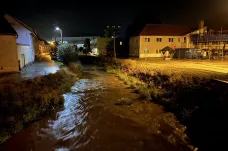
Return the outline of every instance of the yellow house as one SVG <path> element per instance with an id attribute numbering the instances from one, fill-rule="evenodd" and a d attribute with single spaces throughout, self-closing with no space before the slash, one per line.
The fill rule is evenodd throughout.
<path id="1" fill-rule="evenodd" d="M 5 19 L 0 16 L 0 22 L 1 26 L 0 31 L 0 73 L 5 72 L 18 72 L 19 70 L 18 57 L 17 50 L 17 46 L 16 42 L 17 36 L 18 36 L 16 32 Z"/>
<path id="2" fill-rule="evenodd" d="M 162 57 L 165 55 L 169 55 L 168 51 L 173 50 L 180 48 L 188 48 L 192 47 L 192 45 L 190 41 L 190 35 L 191 31 L 193 31 L 190 27 L 182 25 L 159 24 L 147 24 L 139 34 L 134 36 L 130 38 L 129 45 L 129 56 L 132 57 L 137 57 L 141 58 L 150 57 Z"/>

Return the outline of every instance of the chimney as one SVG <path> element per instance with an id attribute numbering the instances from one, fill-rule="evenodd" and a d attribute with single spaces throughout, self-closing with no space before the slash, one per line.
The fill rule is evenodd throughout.
<path id="1" fill-rule="evenodd" d="M 199 28 L 200 29 L 204 28 L 204 20 L 200 20 L 199 23 L 198 29 Z"/>

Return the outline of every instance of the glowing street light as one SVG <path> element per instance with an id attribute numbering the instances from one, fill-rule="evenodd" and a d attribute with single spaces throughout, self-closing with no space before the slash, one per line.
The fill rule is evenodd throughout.
<path id="1" fill-rule="evenodd" d="M 60 27 L 56 27 L 55 29 L 56 31 L 60 31 L 61 37 L 61 43 L 63 43 L 63 42 L 62 29 Z"/>

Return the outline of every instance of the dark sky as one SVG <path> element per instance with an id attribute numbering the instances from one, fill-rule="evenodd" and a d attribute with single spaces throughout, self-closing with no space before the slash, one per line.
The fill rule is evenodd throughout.
<path id="1" fill-rule="evenodd" d="M 22 0 L 15 2 L 8 0 L 10 2 L 5 2 L 0 6 L 2 11 L 16 17 L 37 30 L 41 38 L 48 40 L 57 33 L 54 30 L 54 24 L 56 20 L 64 25 L 63 32 L 64 36 L 76 36 L 81 33 L 89 33 L 92 35 L 102 35 L 104 26 L 108 24 L 121 25 L 121 32 L 123 35 L 127 26 L 131 24 L 137 14 L 141 11 L 146 11 L 140 18 L 147 17 L 151 18 L 155 17 L 163 23 L 167 23 L 186 24 L 192 26 L 197 26 L 199 19 L 212 20 L 219 20 L 228 21 L 228 0 L 156 0 L 139 0 L 133 1 L 125 0 L 102 0 L 104 1 L 96 0 L 91 1 L 89 0 L 63 0 L 59 1 L 45 0 Z"/>

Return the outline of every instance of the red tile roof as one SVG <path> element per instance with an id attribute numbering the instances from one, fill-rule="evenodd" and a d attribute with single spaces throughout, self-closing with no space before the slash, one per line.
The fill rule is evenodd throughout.
<path id="1" fill-rule="evenodd" d="M 164 24 L 147 24 L 141 32 L 140 35 L 143 36 L 143 35 L 148 36 L 152 35 L 161 36 L 178 36 L 187 34 L 192 31 L 192 28 L 189 27 L 184 25 L 180 25 Z"/>

